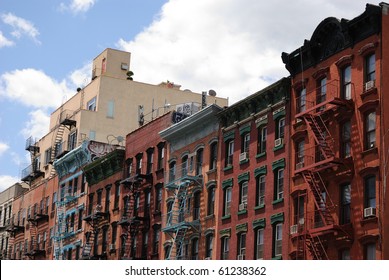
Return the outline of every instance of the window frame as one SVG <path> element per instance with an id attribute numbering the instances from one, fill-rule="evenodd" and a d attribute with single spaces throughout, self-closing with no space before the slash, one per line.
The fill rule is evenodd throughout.
<path id="1" fill-rule="evenodd" d="M 352 65 L 348 64 L 341 68 L 341 98 L 346 100 L 350 100 L 352 99 L 352 95 L 351 82 L 352 80 L 351 73 L 352 75 L 351 66 Z"/>
<path id="2" fill-rule="evenodd" d="M 376 112 L 374 111 L 368 111 L 370 112 L 366 113 L 364 123 L 365 121 L 365 150 L 368 150 L 376 147 L 376 133 L 377 125 Z M 374 116 L 372 117 L 369 116 Z"/>

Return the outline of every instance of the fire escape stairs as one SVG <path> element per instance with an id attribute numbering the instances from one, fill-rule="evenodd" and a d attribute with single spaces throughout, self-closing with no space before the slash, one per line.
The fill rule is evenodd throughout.
<path id="1" fill-rule="evenodd" d="M 311 253 L 314 259 L 317 260 L 327 260 L 329 259 L 327 254 L 325 248 L 323 241 L 321 240 L 319 236 L 313 236 L 308 233 L 306 236 L 305 241 L 308 249 Z"/>
<path id="2" fill-rule="evenodd" d="M 59 260 L 63 258 L 62 254 L 63 236 L 65 232 L 66 225 L 65 220 L 65 205 L 61 203 L 57 205 L 57 222 L 58 222 L 57 226 L 57 231 L 55 235 L 54 244 L 54 256 L 56 260 Z"/>

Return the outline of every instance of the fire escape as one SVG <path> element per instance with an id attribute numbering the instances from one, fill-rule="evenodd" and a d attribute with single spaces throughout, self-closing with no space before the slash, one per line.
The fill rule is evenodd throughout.
<path id="1" fill-rule="evenodd" d="M 14 247 L 14 243 L 16 235 L 20 234 L 24 234 L 25 230 L 24 222 L 24 218 L 21 222 L 20 218 L 20 214 L 19 213 L 18 219 L 15 223 L 15 215 L 13 215 L 13 217 L 9 224 L 7 222 L 6 230 L 8 234 L 6 241 L 4 250 L 2 253 L 3 259 L 9 259 L 7 260 L 13 259 L 12 255 L 12 251 Z"/>
<path id="2" fill-rule="evenodd" d="M 73 147 L 72 146 L 73 144 L 63 140 L 63 136 L 66 127 L 70 131 L 74 127 L 76 127 L 76 122 L 74 119 L 74 112 L 68 110 L 64 110 L 62 105 L 60 111 L 57 122 L 58 126 L 52 137 L 53 137 L 50 158 L 49 163 L 52 164 L 55 160 L 60 158 L 70 151 Z M 53 177 L 55 174 L 55 170 L 53 167 L 51 170 L 50 177 Z"/>
<path id="3" fill-rule="evenodd" d="M 309 187 L 310 193 L 309 197 L 313 197 L 315 210 L 314 211 L 313 217 L 307 217 L 309 221 L 302 222 L 292 226 L 291 231 L 295 235 L 297 247 L 296 252 L 296 259 L 306 259 L 306 252 L 310 252 L 312 259 L 329 259 L 326 249 L 328 241 L 332 238 L 340 238 L 348 240 L 352 240 L 352 233 L 344 228 L 335 221 L 334 217 L 336 208 L 333 202 L 323 179 L 335 175 L 335 169 L 345 165 L 344 160 L 337 157 L 335 153 L 335 141 L 330 132 L 329 127 L 331 123 L 338 114 L 352 113 L 352 101 L 339 98 L 338 81 L 334 81 L 325 85 L 324 99 L 323 94 L 322 87 L 305 96 L 297 98 L 298 110 L 295 116 L 297 122 L 303 121 L 306 125 L 309 139 L 314 139 L 314 148 L 304 150 L 303 155 L 303 159 L 296 163 L 295 175 L 300 174 Z M 320 98 L 317 96 L 321 94 Z"/>
<path id="4" fill-rule="evenodd" d="M 170 168 L 169 172 L 165 176 L 165 187 L 168 193 L 169 200 L 167 208 L 167 213 L 164 218 L 162 231 L 170 236 L 172 242 L 165 253 L 165 258 L 169 260 L 174 259 L 178 260 L 186 258 L 185 246 L 186 236 L 194 232 L 198 233 L 201 231 L 201 227 L 198 209 L 194 209 L 190 212 L 190 205 L 189 201 L 193 194 L 193 190 L 197 187 L 201 188 L 203 184 L 203 180 L 201 172 L 201 165 L 196 168 L 188 167 L 188 162 L 184 162 L 178 169 L 176 166 Z"/>
<path id="5" fill-rule="evenodd" d="M 26 143 L 25 150 L 29 151 L 31 159 L 31 165 L 22 170 L 22 176 L 21 180 L 29 184 L 30 185 L 35 179 L 41 177 L 39 176 L 44 176 L 44 171 L 43 173 L 40 169 L 40 162 L 39 157 L 36 156 L 40 153 L 40 149 L 38 145 L 36 140 L 33 139 L 33 137 L 29 137 L 26 141 Z"/>
<path id="6" fill-rule="evenodd" d="M 144 235 L 150 228 L 150 216 L 149 209 L 143 208 L 140 204 L 140 198 L 142 187 L 152 185 L 152 174 L 147 172 L 139 154 L 136 160 L 136 168 L 132 168 L 132 163 L 129 163 L 129 176 L 121 182 L 128 190 L 128 194 L 125 198 L 125 204 L 121 214 L 120 220 L 118 224 L 122 227 L 123 231 L 122 239 L 123 241 L 121 245 L 120 254 L 120 259 L 129 259 L 133 260 L 140 259 L 148 259 L 147 252 L 147 247 L 145 251 L 143 246 L 137 246 L 139 237 Z M 143 249 L 141 251 L 137 248 Z"/>
<path id="7" fill-rule="evenodd" d="M 64 258 L 63 250 L 66 239 L 73 237 L 75 233 L 74 228 L 69 230 L 66 219 L 67 212 L 68 208 L 73 208 L 76 203 L 77 203 L 79 195 L 72 194 L 69 186 L 69 191 L 64 193 L 64 198 L 56 202 L 56 226 L 54 235 L 53 239 L 54 243 L 54 260 L 63 260 Z M 60 191 L 66 191 L 65 190 Z"/>
<path id="8" fill-rule="evenodd" d="M 41 240 L 38 239 L 42 238 L 38 235 L 38 229 L 39 225 L 43 222 L 48 222 L 48 213 L 44 213 L 44 209 L 46 209 L 47 208 L 43 207 L 38 212 L 38 204 L 34 204 L 33 209 L 32 207 L 32 212 L 27 219 L 28 225 L 29 225 L 30 241 L 30 246 L 29 250 L 27 250 L 25 255 L 31 259 L 36 259 L 42 257 L 44 258 L 46 256 L 46 252 L 41 243 Z"/>

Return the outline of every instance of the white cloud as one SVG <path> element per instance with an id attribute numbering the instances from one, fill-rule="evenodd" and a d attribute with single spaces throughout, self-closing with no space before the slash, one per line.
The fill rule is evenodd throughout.
<path id="1" fill-rule="evenodd" d="M 362 13 L 365 7 L 365 0 L 355 0 L 351 6 L 349 1 L 321 0 L 317 1 L 299 0 L 294 1 L 276 0 L 267 2 L 252 0 L 203 0 L 189 1 L 171 0 L 163 6 L 160 13 L 153 23 L 131 41 L 127 41 L 122 38 L 118 40 L 117 47 L 132 52 L 131 65 L 135 80 L 153 83 L 169 80 L 182 85 L 186 88 L 199 92 L 213 88 L 219 96 L 229 97 L 231 104 L 275 81 L 289 74 L 285 69 L 281 59 L 281 52 L 291 52 L 303 44 L 305 38 L 309 40 L 314 30 L 321 21 L 330 16 L 353 18 Z"/>
<path id="2" fill-rule="evenodd" d="M 39 34 L 39 31 L 35 28 L 34 24 L 27 20 L 22 18 L 18 17 L 11 13 L 6 13 L 8 14 L 2 14 L 1 17 L 4 23 L 9 25 L 14 29 L 11 33 L 14 37 L 19 38 L 24 35 L 25 35 L 32 38 L 37 44 L 40 44 L 40 42 L 37 38 Z"/>
<path id="3" fill-rule="evenodd" d="M 98 0 L 72 0 L 69 4 L 61 3 L 60 5 L 60 9 L 63 10 L 69 10 L 75 14 L 88 12 L 87 11 L 92 8 L 97 1 Z"/>
<path id="4" fill-rule="evenodd" d="M 91 76 L 92 67 L 92 63 L 85 64 L 82 68 L 74 70 L 71 74 L 70 72 L 69 78 L 70 82 L 75 86 L 73 87 L 81 87 L 81 88 L 85 86 L 90 82 Z"/>
<path id="5" fill-rule="evenodd" d="M 2 156 L 2 154 L 6 152 L 9 148 L 9 145 L 5 143 L 0 142 L 0 156 Z"/>
<path id="6" fill-rule="evenodd" d="M 20 178 L 7 175 L 0 175 L 0 192 L 1 192 L 10 187 L 14 184 L 18 182 Z"/>
<path id="7" fill-rule="evenodd" d="M 65 81 L 59 82 L 48 76 L 43 72 L 39 70 L 29 68 L 29 69 L 16 70 L 9 72 L 7 72 L 0 76 L 0 96 L 4 96 L 12 100 L 16 100 L 26 106 L 38 108 L 54 108 L 58 107 L 66 96 L 69 97 L 75 93 L 75 91 L 71 91 L 67 86 Z"/>
<path id="8" fill-rule="evenodd" d="M 0 48 L 5 47 L 13 46 L 14 44 L 14 42 L 6 38 L 0 30 Z"/>
<path id="9" fill-rule="evenodd" d="M 38 138 L 38 139 L 44 136 L 48 131 L 50 120 L 50 118 L 48 114 L 44 111 L 40 109 L 39 109 L 29 113 L 30 117 L 30 119 L 25 125 L 21 132 L 24 137 L 25 138 L 29 138 L 27 137 L 32 136 Z"/>

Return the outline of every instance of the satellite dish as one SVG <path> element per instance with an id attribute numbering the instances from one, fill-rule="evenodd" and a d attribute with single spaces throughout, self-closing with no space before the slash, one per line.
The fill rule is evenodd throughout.
<path id="1" fill-rule="evenodd" d="M 208 94 L 211 96 L 215 97 L 216 95 L 216 91 L 211 89 L 212 90 L 209 90 Z"/>

